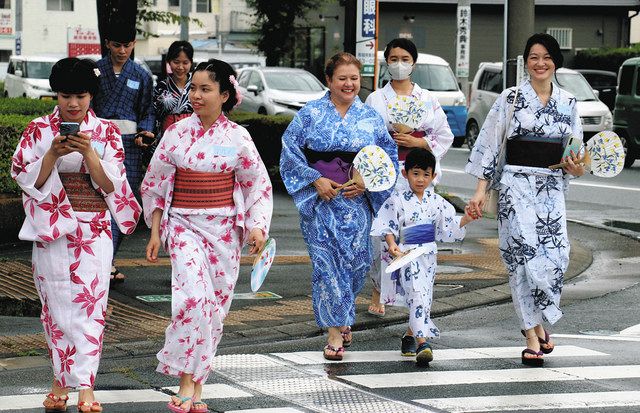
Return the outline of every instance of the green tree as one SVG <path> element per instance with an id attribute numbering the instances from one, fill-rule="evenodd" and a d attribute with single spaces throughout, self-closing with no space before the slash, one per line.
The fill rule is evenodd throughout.
<path id="1" fill-rule="evenodd" d="M 291 52 L 294 43 L 295 35 L 295 22 L 296 18 L 302 19 L 306 20 L 306 15 L 308 11 L 314 10 L 318 9 L 321 4 L 321 0 L 278 0 L 277 2 L 273 0 L 246 0 L 247 5 L 255 11 L 256 21 L 254 28 L 258 34 L 256 45 L 258 49 L 265 54 L 267 66 L 275 66 L 279 65 L 284 55 Z"/>
<path id="2" fill-rule="evenodd" d="M 159 37 L 157 34 L 146 31 L 143 27 L 145 22 L 159 22 L 167 24 L 180 24 L 184 18 L 179 15 L 169 11 L 163 11 L 153 10 L 153 0 L 137 0 L 137 16 L 136 27 L 137 33 L 147 38 L 152 37 Z M 189 22 L 192 22 L 202 28 L 203 24 L 199 19 L 192 18 L 188 18 Z"/>

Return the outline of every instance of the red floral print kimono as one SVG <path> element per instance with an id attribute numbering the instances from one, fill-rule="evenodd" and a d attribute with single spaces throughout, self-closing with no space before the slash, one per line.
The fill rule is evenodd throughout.
<path id="1" fill-rule="evenodd" d="M 12 159 L 12 175 L 22 190 L 26 218 L 19 234 L 19 239 L 33 241 L 32 264 L 35 283 L 42 303 L 41 317 L 56 381 L 61 387 L 80 388 L 93 387 L 102 348 L 112 255 L 111 220 L 112 215 L 123 233 L 132 233 L 141 213 L 141 207 L 136 201 L 127 182 L 123 164 L 124 154 L 118 129 L 108 121 L 100 119 L 90 110 L 80 126 L 80 131 L 91 136 L 92 145 L 100 157 L 103 170 L 116 189 L 107 195 L 88 176 L 89 172 L 80 153 L 74 152 L 59 158 L 45 183 L 39 189 L 34 186 L 40 170 L 43 157 L 50 147 L 54 137 L 58 136 L 61 119 L 57 106 L 52 114 L 33 120 L 23 133 Z M 62 177 L 72 174 L 88 179 L 96 190 L 96 198 L 104 198 L 105 209 L 99 212 L 88 211 L 84 208 L 75 211 L 68 193 L 63 184 Z"/>

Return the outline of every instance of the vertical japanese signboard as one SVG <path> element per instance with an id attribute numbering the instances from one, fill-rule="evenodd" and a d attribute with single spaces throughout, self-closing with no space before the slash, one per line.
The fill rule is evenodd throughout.
<path id="1" fill-rule="evenodd" d="M 363 63 L 362 76 L 374 76 L 376 49 L 376 39 L 377 0 L 357 0 L 356 17 L 356 57 Z"/>
<path id="2" fill-rule="evenodd" d="M 101 54 L 100 39 L 99 34 L 97 29 L 87 29 L 80 27 L 70 27 L 67 29 L 68 47 L 68 57 L 75 57 L 80 55 L 95 54 Z"/>
<path id="3" fill-rule="evenodd" d="M 11 12 L 9 9 L 8 11 L 4 11 L 0 12 L 0 35 L 12 35 L 13 33 L 13 29 L 11 16 Z"/>
<path id="4" fill-rule="evenodd" d="M 458 6 L 457 11 L 457 36 L 456 59 L 456 77 L 468 77 L 469 75 L 470 36 L 470 28 L 471 10 L 470 6 Z"/>

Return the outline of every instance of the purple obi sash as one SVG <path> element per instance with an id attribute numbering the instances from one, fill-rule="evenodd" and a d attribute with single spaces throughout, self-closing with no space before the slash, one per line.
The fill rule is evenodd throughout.
<path id="1" fill-rule="evenodd" d="M 340 184 L 346 183 L 350 178 L 349 174 L 356 152 L 337 151 L 323 152 L 315 151 L 304 147 L 304 152 L 308 162 L 309 166 L 321 173 L 323 177 L 330 179 Z"/>
<path id="2" fill-rule="evenodd" d="M 413 148 L 406 147 L 402 146 L 398 146 L 398 160 L 403 162 L 405 161 L 408 154 Z M 408 134 L 418 139 L 423 139 L 426 135 L 427 134 L 423 131 L 415 131 Z"/>
<path id="3" fill-rule="evenodd" d="M 421 244 L 433 242 L 435 241 L 435 224 L 418 224 L 420 225 L 409 226 L 411 227 L 402 228 L 401 233 L 400 241 L 404 244 Z"/>

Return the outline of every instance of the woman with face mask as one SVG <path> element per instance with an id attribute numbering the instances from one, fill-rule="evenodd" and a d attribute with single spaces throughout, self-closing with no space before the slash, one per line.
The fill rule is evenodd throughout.
<path id="1" fill-rule="evenodd" d="M 427 149 L 433 153 L 437 161 L 433 186 L 437 183 L 442 175 L 439 162 L 453 143 L 454 138 L 447 121 L 447 117 L 437 99 L 427 90 L 412 82 L 411 76 L 418 58 L 417 48 L 413 42 L 407 39 L 397 38 L 387 44 L 384 54 L 391 80 L 382 88 L 375 91 L 368 96 L 365 103 L 373 107 L 383 118 L 387 127 L 398 147 L 398 158 L 401 170 L 403 168 L 406 155 L 411 149 L 418 147 Z M 372 295 L 372 301 L 369 307 L 369 313 L 382 318 L 385 313 L 384 302 L 392 305 L 396 302 L 395 290 L 390 279 L 386 282 L 385 277 L 381 277 L 380 259 L 390 262 L 393 258 L 388 252 L 386 243 L 383 239 L 374 241 L 374 262 L 370 273 L 374 287 Z M 394 130 L 387 111 L 388 106 L 397 96 L 408 96 L 424 102 L 427 109 L 422 119 L 419 127 L 409 134 L 405 133 L 399 133 Z M 413 334 L 410 329 L 402 340 L 401 354 L 405 356 L 415 356 L 416 346 Z M 399 176 L 396 185 L 407 185 L 407 180 Z"/>

